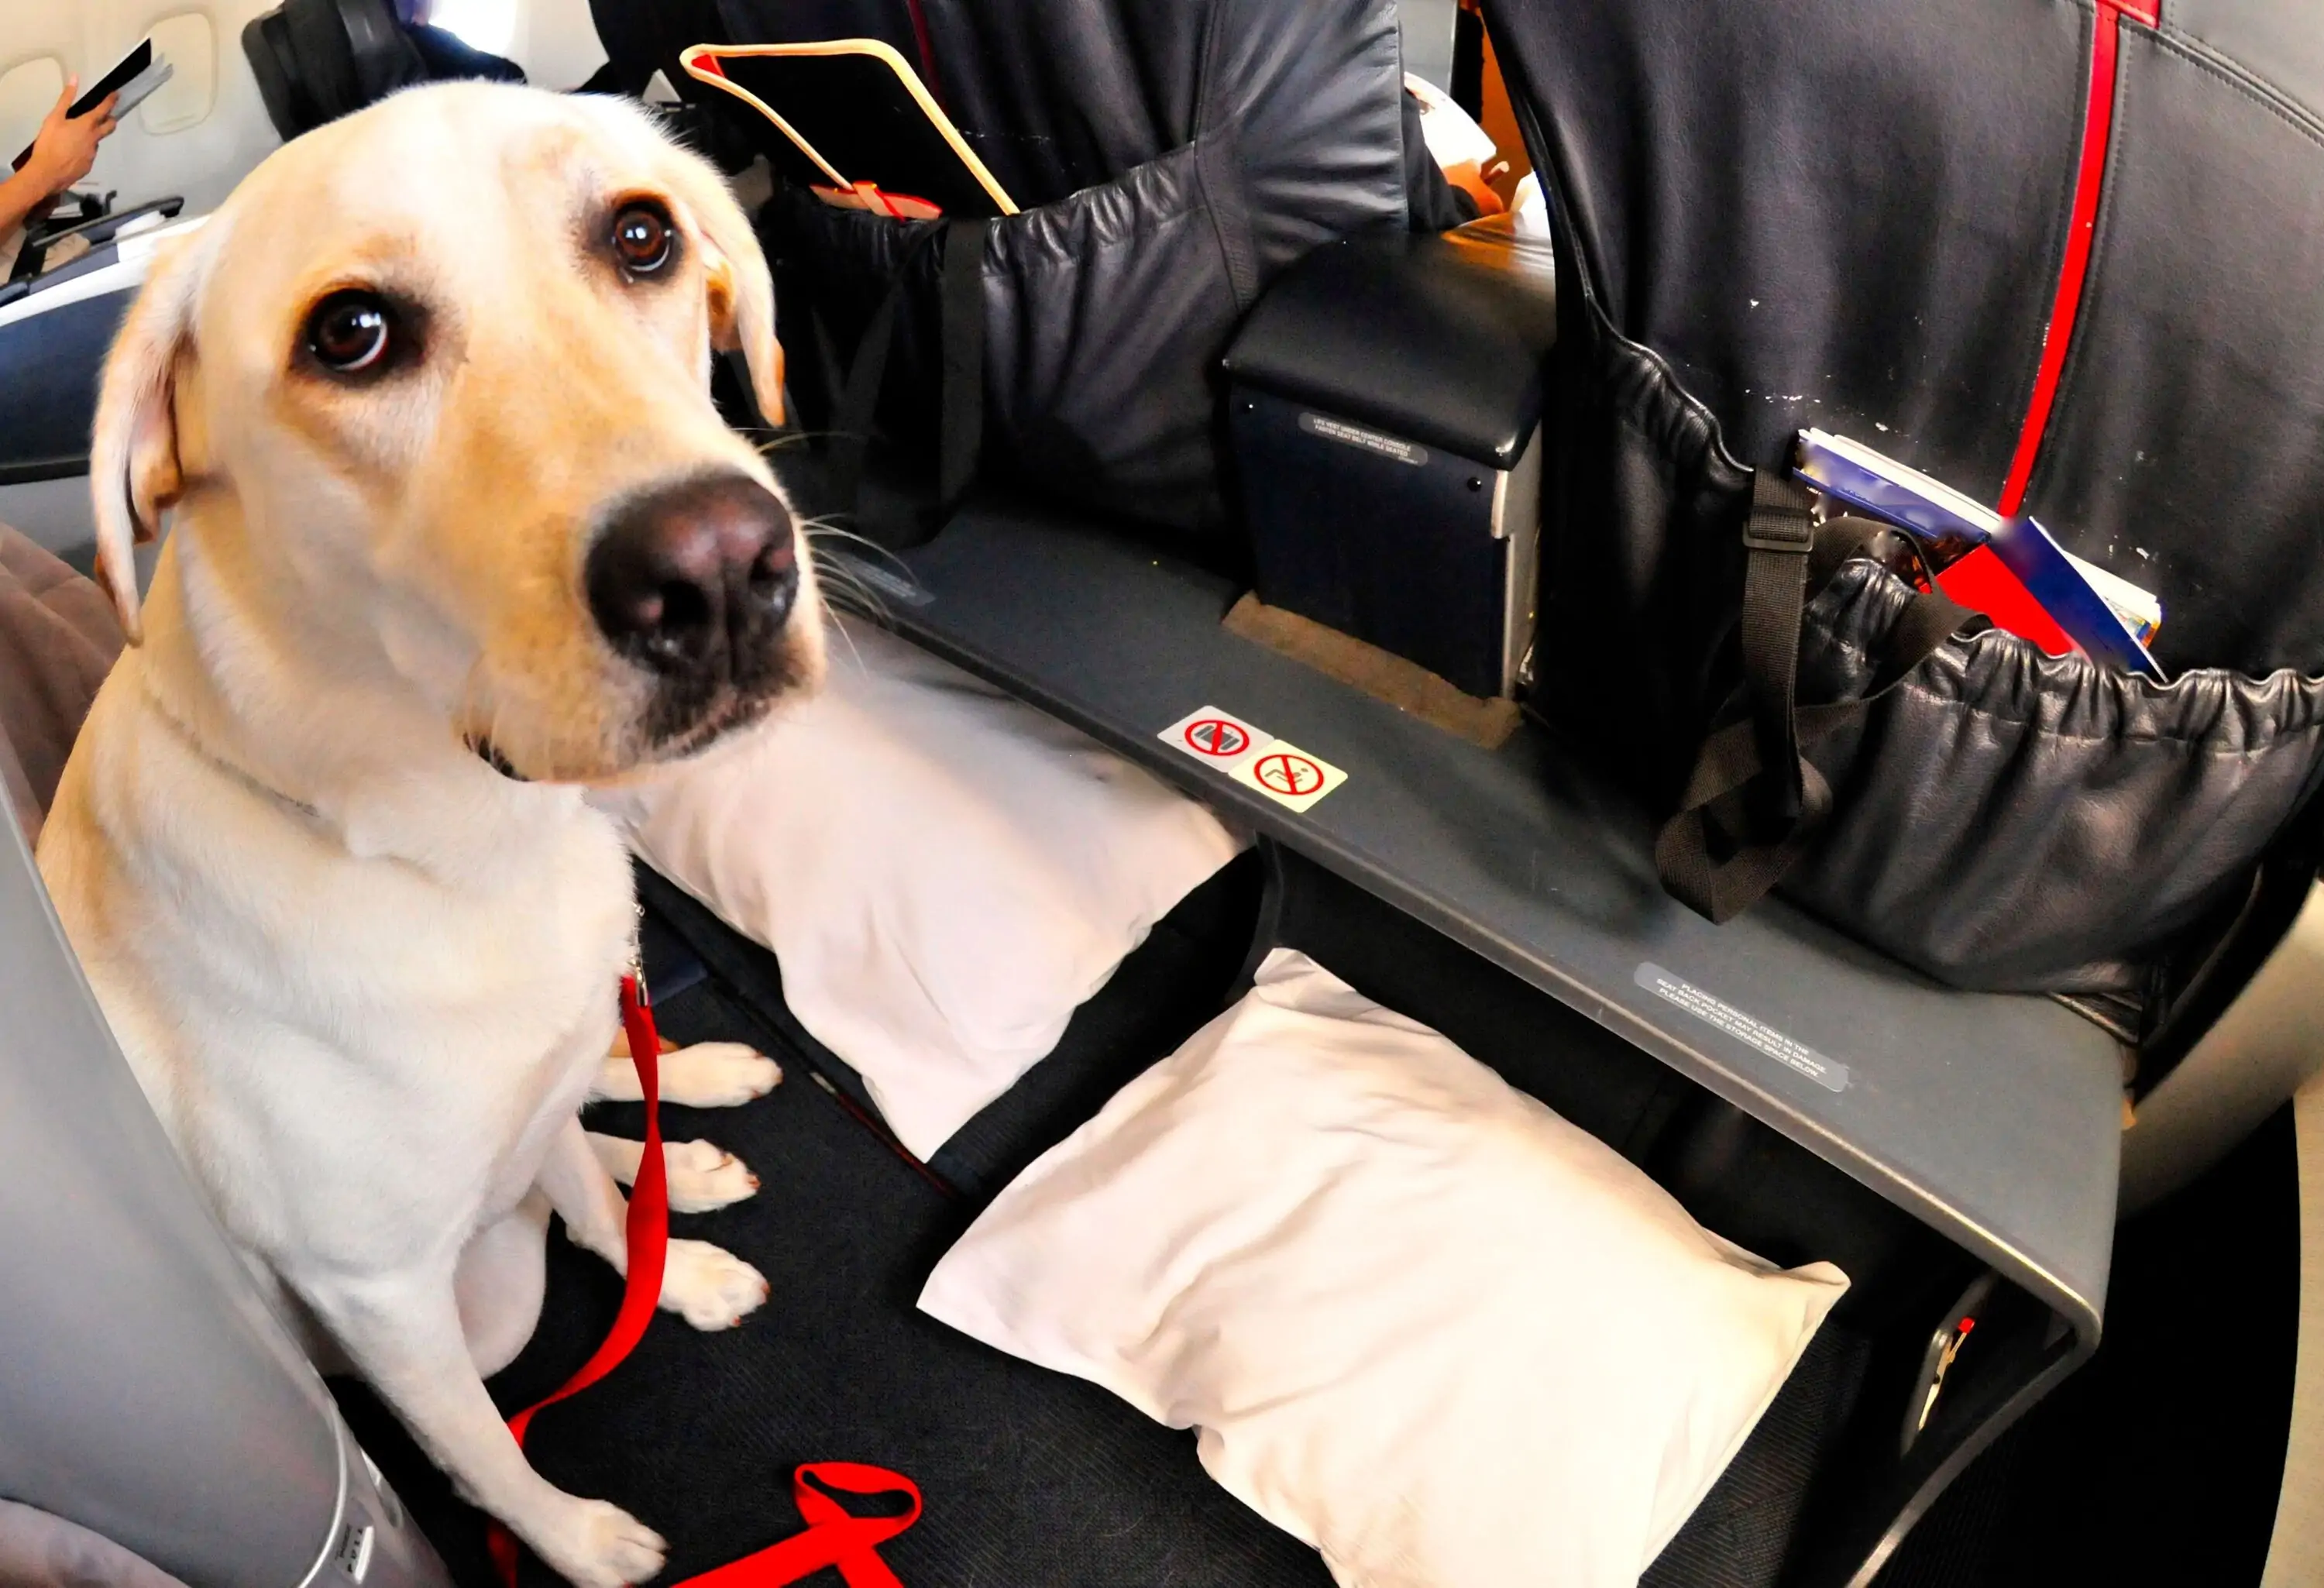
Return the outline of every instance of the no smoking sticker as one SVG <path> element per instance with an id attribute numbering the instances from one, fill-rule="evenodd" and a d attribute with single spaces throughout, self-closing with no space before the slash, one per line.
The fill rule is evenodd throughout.
<path id="1" fill-rule="evenodd" d="M 1273 742 L 1272 736 L 1238 717 L 1214 707 L 1204 706 L 1167 729 L 1159 735 L 1166 743 L 1200 762 L 1230 775 Z"/>
<path id="2" fill-rule="evenodd" d="M 1196 721 L 1185 729 L 1183 735 L 1187 744 L 1198 752 L 1214 758 L 1231 758 L 1241 755 L 1253 743 L 1252 735 L 1238 724 L 1222 717 L 1211 717 Z"/>
<path id="3" fill-rule="evenodd" d="M 1348 779 L 1344 771 L 1228 712 L 1206 705 L 1160 733 L 1161 740 L 1189 758 L 1225 774 L 1295 811 L 1303 813 Z"/>
<path id="4" fill-rule="evenodd" d="M 1292 810 L 1305 812 L 1347 780 L 1346 772 L 1281 740 L 1273 740 L 1258 753 L 1244 760 L 1231 774 L 1236 780 L 1252 787 Z"/>

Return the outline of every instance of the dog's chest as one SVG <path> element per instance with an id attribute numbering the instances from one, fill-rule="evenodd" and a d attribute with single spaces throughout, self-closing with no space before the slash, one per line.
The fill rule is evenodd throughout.
<path id="1" fill-rule="evenodd" d="M 592 817 L 543 846 L 537 863 L 504 873 L 491 889 L 449 890 L 428 915 L 368 924 L 369 951 L 399 964 L 400 1001 L 427 1029 L 425 1045 L 437 1072 L 427 1078 L 445 1096 L 491 1097 L 524 1113 L 537 1108 L 570 1113 L 607 1047 L 615 1023 L 616 988 L 631 956 L 635 923 L 632 885 L 625 854 Z M 433 939 L 409 959 L 380 937 L 416 928 Z"/>
<path id="2" fill-rule="evenodd" d="M 302 970 L 315 991 L 354 1006 L 385 999 L 417 1020 L 467 1031 L 531 1032 L 544 1039 L 567 1032 L 582 1011 L 597 1007 L 610 1020 L 616 979 L 627 961 L 635 921 L 631 875 L 617 838 L 593 815 L 545 822 L 546 830 L 510 834 L 511 854 L 485 878 L 425 877 L 393 863 L 348 862 L 316 881 L 335 898 L 335 907 L 318 917 L 309 908 Z"/>
<path id="3" fill-rule="evenodd" d="M 554 1130 L 576 1113 L 615 1029 L 617 980 L 628 961 L 636 917 L 627 855 L 607 822 L 576 805 L 572 810 L 548 809 L 530 830 L 512 830 L 502 861 L 484 877 L 434 876 L 397 862 L 332 856 L 281 871 L 281 887 L 239 891 L 252 913 L 170 956 L 182 1008 L 194 1012 L 207 1119 L 196 1131 L 240 1143 L 230 1156 L 271 1161 L 265 1181 L 343 1190 L 355 1204 L 381 1198 L 458 1223 L 522 1194 Z M 380 1149 L 350 1157 L 347 1140 L 372 1141 Z"/>

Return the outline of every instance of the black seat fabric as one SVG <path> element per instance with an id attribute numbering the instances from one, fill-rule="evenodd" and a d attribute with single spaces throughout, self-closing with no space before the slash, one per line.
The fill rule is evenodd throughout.
<path id="1" fill-rule="evenodd" d="M 272 125 L 286 140 L 376 102 L 398 89 L 424 82 L 471 78 L 522 83 L 525 74 L 513 61 L 475 49 L 447 30 L 408 23 L 392 0 L 286 0 L 275 10 L 253 18 L 243 30 L 242 43 Z"/>
<path id="2" fill-rule="evenodd" d="M 2092 67 L 2092 7 L 2065 0 L 1894 7 L 1803 0 L 1737 7 L 1711 1 L 1494 0 L 1489 23 L 1513 90 L 1530 106 L 1590 309 L 1623 337 L 1654 350 L 1715 419 L 1734 460 L 1779 466 L 1797 429 L 1844 430 L 1989 503 L 2001 495 L 2025 421 L 2068 236 Z M 2324 35 L 2313 6 L 2287 0 L 2176 0 L 2096 8 L 2120 13 L 2107 161 L 2079 314 L 2024 506 L 2080 555 L 2162 595 L 2167 613 L 2156 650 L 2167 668 L 2324 670 L 2324 568 L 2309 552 L 2324 492 Z"/>

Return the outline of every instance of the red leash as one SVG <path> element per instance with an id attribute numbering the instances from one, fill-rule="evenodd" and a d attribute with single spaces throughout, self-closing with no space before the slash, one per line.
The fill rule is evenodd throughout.
<path id="1" fill-rule="evenodd" d="M 820 1463 L 797 1468 L 793 1497 L 807 1530 L 728 1565 L 675 1584 L 673 1588 L 782 1588 L 825 1567 L 837 1567 L 848 1588 L 903 1588 L 876 1548 L 908 1528 L 920 1516 L 923 1497 L 910 1479 L 885 1469 L 853 1463 Z M 630 1051 L 641 1080 L 645 1115 L 644 1149 L 626 1214 L 627 1270 L 623 1299 L 609 1334 L 584 1365 L 557 1390 L 509 1417 L 508 1427 L 521 1448 L 534 1414 L 593 1385 L 622 1362 L 641 1339 L 659 1303 L 668 1247 L 668 1191 L 659 1113 L 659 1035 L 640 976 L 625 974 L 621 982 L 619 1009 Z M 858 1518 L 824 1491 L 825 1488 L 858 1495 L 901 1493 L 909 1502 L 902 1515 Z M 503 1588 L 517 1588 L 518 1544 L 497 1521 L 489 1528 L 488 1546 Z"/>
<path id="2" fill-rule="evenodd" d="M 877 1553 L 877 1546 L 909 1528 L 921 1514 L 921 1492 L 908 1478 L 881 1467 L 850 1463 L 822 1463 L 801 1465 L 794 1475 L 794 1498 L 807 1530 L 731 1564 L 687 1580 L 677 1588 L 782 1588 L 825 1567 L 835 1566 L 848 1588 L 902 1588 L 899 1581 Z M 908 1510 L 894 1517 L 857 1517 L 823 1491 L 823 1487 L 859 1495 L 902 1492 L 908 1500 Z"/>

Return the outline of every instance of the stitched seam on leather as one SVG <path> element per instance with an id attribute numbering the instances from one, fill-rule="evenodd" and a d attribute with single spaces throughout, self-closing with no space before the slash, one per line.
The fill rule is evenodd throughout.
<path id="1" fill-rule="evenodd" d="M 1198 143 L 1213 129 L 1212 116 L 1218 77 L 1217 59 L 1226 27 L 1222 14 L 1231 0 L 1212 0 L 1206 8 L 1202 28 L 1201 79 L 1197 87 L 1190 143 Z"/>
<path id="2" fill-rule="evenodd" d="M 1591 322 L 1611 331 L 1611 319 L 1601 309 L 1601 287 L 1606 284 L 1603 263 L 1581 235 L 1581 228 L 1573 222 L 1571 196 L 1577 187 L 1565 180 L 1564 146 L 1551 138 L 1533 106 L 1536 97 L 1521 55 L 1513 53 L 1500 58 L 1512 93 L 1513 109 L 1529 158 L 1542 175 L 1556 258 L 1571 257 L 1582 298 L 1591 311 Z"/>
<path id="3" fill-rule="evenodd" d="M 2034 729 L 2054 738 L 2089 743 L 2148 743 L 2182 746 L 2218 759 L 2264 754 L 2295 739 L 2324 732 L 2324 675 L 2309 676 L 2283 668 L 2257 679 L 2229 669 L 2202 669 L 2184 672 L 2161 690 L 2172 690 L 2209 676 L 2223 676 L 2264 688 L 2288 675 L 2302 688 L 2307 719 L 2280 725 L 2264 743 L 2233 749 L 2204 750 L 2201 743 L 2211 729 L 2191 735 L 2123 733 L 2082 734 L 2045 724 L 2034 717 L 2010 715 L 1978 701 L 1931 688 L 1921 676 L 1922 670 L 1951 652 L 1971 651 L 1987 642 L 2032 645 L 2032 642 L 1997 628 L 1964 639 L 1956 637 L 1905 676 L 1896 688 L 1942 707 L 1956 707 L 1994 722 Z M 1826 652 L 1837 652 L 1868 669 L 1874 661 L 1870 643 L 1835 632 L 1835 616 L 1814 610 L 1824 604 L 1821 599 L 1810 608 L 1805 624 L 1820 637 Z M 1859 579 L 1859 594 L 1843 596 L 1835 605 L 1844 607 L 1870 596 L 1863 588 L 1883 577 L 1878 569 L 1868 569 Z M 1958 677 L 1968 681 L 1968 657 L 1962 656 Z M 2211 719 L 2214 725 L 2231 708 L 2225 708 Z"/>
<path id="4" fill-rule="evenodd" d="M 1727 447 L 1718 416 L 1686 387 L 1665 357 L 1648 345 L 1632 339 L 1615 328 L 1597 304 L 1588 306 L 1604 336 L 1620 349 L 1635 352 L 1647 367 L 1627 380 L 1616 379 L 1607 394 L 1625 419 L 1640 411 L 1656 377 L 1686 411 L 1703 426 L 1709 461 L 1729 467 L 1747 482 L 1756 471 L 1738 461 Z M 1633 424 L 1633 429 L 1651 441 L 1660 438 L 1647 433 L 1645 426 Z"/>
<path id="5" fill-rule="evenodd" d="M 2159 44 L 2178 53 L 2191 65 L 2214 76 L 2282 120 L 2311 142 L 2324 146 L 2324 118 L 2195 37 L 2165 24 L 2161 30 L 2147 30 Z"/>
<path id="6" fill-rule="evenodd" d="M 1194 173 L 1221 254 L 1222 265 L 1239 313 L 1249 309 L 1259 291 L 1258 271 L 1250 234 L 1250 210 L 1242 183 L 1235 141 L 1222 129 L 1205 132 L 1197 138 Z"/>
<path id="7" fill-rule="evenodd" d="M 2313 739 L 2324 734 L 2324 720 L 2312 720 L 2283 728 L 2264 743 L 2214 749 L 2206 746 L 2203 734 L 2190 736 L 2135 732 L 2093 733 L 2076 732 L 2028 717 L 2012 716 L 1979 702 L 1941 693 L 1909 677 L 1898 686 L 1900 693 L 1908 691 L 1938 706 L 1954 708 L 1997 724 L 2035 730 L 2045 737 L 2075 743 L 2169 746 L 2188 751 L 2214 761 L 2244 760 L 2272 754 L 2301 739 Z"/>

